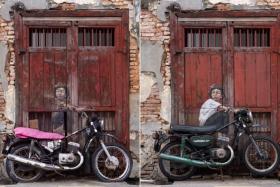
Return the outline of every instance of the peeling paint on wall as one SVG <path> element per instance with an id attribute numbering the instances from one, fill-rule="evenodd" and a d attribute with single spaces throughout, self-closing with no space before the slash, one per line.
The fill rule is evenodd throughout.
<path id="1" fill-rule="evenodd" d="M 15 3 L 20 2 L 24 3 L 26 9 L 46 9 L 48 8 L 48 4 L 47 0 L 8 0 L 10 1 L 5 1 L 4 5 L 1 7 L 0 12 L 0 16 L 7 21 L 10 21 L 11 18 L 9 12 L 11 9 L 11 8 Z"/>
<path id="2" fill-rule="evenodd" d="M 90 4 L 96 6 L 100 5 L 101 0 L 53 0 L 54 2 L 59 4 L 60 3 L 66 2 L 70 3 L 81 4 Z"/>
<path id="3" fill-rule="evenodd" d="M 213 4 L 220 3 L 229 3 L 235 5 L 254 5 L 256 4 L 256 0 L 209 0 L 209 2 Z"/>
<path id="4" fill-rule="evenodd" d="M 140 102 L 142 102 L 146 101 L 149 96 L 150 95 L 152 86 L 156 83 L 156 81 L 155 74 L 152 72 L 144 72 L 146 73 L 141 73 L 140 82 L 141 85 L 140 90 Z"/>
<path id="5" fill-rule="evenodd" d="M 202 0 L 168 0 L 161 0 L 157 8 L 157 15 L 160 20 L 165 21 L 166 21 L 166 12 L 168 12 L 167 7 L 171 4 L 177 2 L 175 3 L 179 4 L 182 10 L 199 10 L 203 8 L 203 5 Z"/>
<path id="6" fill-rule="evenodd" d="M 161 99 L 161 107 L 160 116 L 167 124 L 168 122 L 168 125 L 164 125 L 164 130 L 170 129 L 168 128 L 170 127 L 169 125 L 171 121 L 171 90 L 170 86 L 165 86 L 162 92 L 161 93 L 160 97 Z"/>
<path id="7" fill-rule="evenodd" d="M 7 58 L 8 50 L 7 45 L 6 45 L 2 43 L 0 43 L 0 81 L 2 84 L 3 90 L 6 91 L 8 90 L 8 82 L 4 69 L 5 71 L 5 67 L 7 59 L 5 58 Z"/>
<path id="8" fill-rule="evenodd" d="M 130 105 L 129 109 L 130 113 L 130 123 L 129 121 L 130 127 L 130 131 L 138 131 L 139 129 L 139 118 L 140 120 L 139 115 L 139 93 L 131 93 L 129 97 L 130 97 L 129 100 L 129 105 Z"/>
<path id="9" fill-rule="evenodd" d="M 163 79 L 160 71 L 162 55 L 163 53 L 163 49 L 160 42 L 150 41 L 142 41 L 141 46 L 141 71 L 144 72 L 153 72 L 155 75 L 156 81 L 158 84 L 160 91 L 164 90 L 163 89 Z"/>
<path id="10" fill-rule="evenodd" d="M 16 104 L 15 106 L 15 87 L 11 85 L 9 85 L 7 90 L 4 95 L 6 103 L 5 112 L 5 116 L 10 120 L 14 122 L 15 122 L 15 113 L 16 109 L 15 108 Z"/>

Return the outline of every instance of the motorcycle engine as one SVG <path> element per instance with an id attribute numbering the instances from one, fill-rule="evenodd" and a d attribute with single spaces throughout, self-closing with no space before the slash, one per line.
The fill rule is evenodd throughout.
<path id="1" fill-rule="evenodd" d="M 217 159 L 224 159 L 227 155 L 227 151 L 223 148 L 214 148 L 210 150 L 211 156 L 212 158 Z"/>
<path id="2" fill-rule="evenodd" d="M 59 153 L 59 164 L 63 165 L 67 164 L 71 164 L 75 162 L 76 162 L 77 158 L 74 154 L 75 153 Z"/>
<path id="3" fill-rule="evenodd" d="M 44 141 L 40 141 L 40 144 L 46 149 L 51 152 L 52 152 L 56 149 L 59 148 L 61 144 L 61 140 L 48 141 L 42 140 Z"/>
<path id="4" fill-rule="evenodd" d="M 76 156 L 77 151 L 79 150 L 80 144 L 73 142 L 68 142 L 68 151 L 71 153 L 59 153 L 59 164 L 64 165 L 68 164 L 72 164 L 76 163 L 79 159 L 79 156 Z"/>

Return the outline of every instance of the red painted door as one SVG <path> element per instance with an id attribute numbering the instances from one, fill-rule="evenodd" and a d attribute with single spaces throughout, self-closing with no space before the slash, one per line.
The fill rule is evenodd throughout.
<path id="1" fill-rule="evenodd" d="M 75 112 L 67 112 L 67 118 L 61 115 L 60 109 L 70 104 L 81 107 L 85 107 L 88 114 L 97 113 L 100 117 L 105 119 L 105 129 L 109 132 L 116 134 L 124 144 L 128 145 L 128 135 L 129 131 L 128 122 L 128 56 L 127 50 L 128 20 L 128 12 L 125 10 L 96 11 L 88 11 L 67 13 L 58 11 L 36 11 L 24 12 L 21 16 L 16 13 L 16 26 L 22 33 L 17 33 L 19 54 L 17 58 L 19 62 L 17 75 L 20 77 L 18 90 L 19 96 L 17 124 L 24 126 L 32 126 L 37 120 L 39 129 L 49 131 L 63 131 L 63 123 L 57 126 L 57 121 L 67 121 L 67 132 L 70 133 L 83 127 L 79 114 Z"/>
<path id="2" fill-rule="evenodd" d="M 216 23 L 209 27 L 209 23 L 194 24 L 190 23 L 181 23 L 177 30 L 183 37 L 178 39 L 178 46 L 176 46 L 180 51 L 173 57 L 178 61 L 174 62 L 172 67 L 173 73 L 172 75 L 174 79 L 173 84 L 174 93 L 173 96 L 173 122 L 175 123 L 192 125 L 196 126 L 199 124 L 198 117 L 200 108 L 204 101 L 206 101 L 208 97 L 208 88 L 214 83 L 222 85 L 223 83 L 223 60 L 224 58 L 223 53 L 225 45 L 222 40 L 223 35 L 225 34 L 225 27 L 223 23 Z"/>
<path id="3" fill-rule="evenodd" d="M 254 117 L 257 123 L 268 125 L 267 128 L 253 129 L 258 132 L 270 134 L 276 138 L 277 133 L 277 65 L 277 55 L 272 51 L 280 45 L 274 41 L 277 37 L 275 24 L 269 25 L 255 25 L 253 26 L 248 23 L 244 25 L 233 25 L 234 39 L 233 57 L 234 75 L 234 106 L 239 107 L 249 107 L 253 112 Z"/>
<path id="4" fill-rule="evenodd" d="M 278 83 L 277 79 L 279 58 L 279 28 L 276 13 L 274 18 L 270 22 L 258 21 L 255 18 L 250 21 L 239 21 L 239 17 L 251 17 L 250 13 L 227 13 L 224 18 L 222 14 L 219 14 L 219 21 L 215 21 L 217 15 L 216 12 L 192 13 L 171 14 L 171 27 L 173 28 L 172 37 L 174 37 L 171 47 L 173 53 L 172 60 L 172 76 L 173 82 L 172 87 L 173 91 L 172 100 L 172 123 L 194 125 L 198 125 L 198 120 L 199 110 L 204 101 L 209 98 L 208 94 L 209 86 L 214 83 L 222 85 L 225 91 L 225 96 L 223 104 L 235 107 L 246 107 L 252 110 L 256 122 L 269 126 L 265 128 L 252 129 L 256 132 L 270 134 L 275 138 L 277 137 L 278 102 L 277 91 Z M 202 21 L 206 19 L 213 20 L 208 22 Z M 263 15 L 268 15 L 268 13 L 263 13 Z M 206 15 L 209 17 L 202 17 Z"/>

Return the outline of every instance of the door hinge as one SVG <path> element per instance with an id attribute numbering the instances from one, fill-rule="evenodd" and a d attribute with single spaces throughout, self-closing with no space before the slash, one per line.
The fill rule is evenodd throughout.
<path id="1" fill-rule="evenodd" d="M 22 48 L 20 50 L 19 48 L 18 54 L 20 55 L 24 55 L 26 52 L 26 50 Z"/>
<path id="2" fill-rule="evenodd" d="M 175 50 L 174 53 L 174 55 L 181 55 L 183 52 L 183 50 Z"/>

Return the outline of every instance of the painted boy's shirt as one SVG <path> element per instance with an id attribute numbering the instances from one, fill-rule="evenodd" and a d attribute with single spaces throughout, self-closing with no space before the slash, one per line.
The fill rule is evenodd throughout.
<path id="1" fill-rule="evenodd" d="M 205 101 L 201 107 L 199 117 L 199 126 L 203 126 L 208 118 L 217 112 L 217 108 L 222 104 L 212 99 L 207 99 L 209 100 Z"/>

